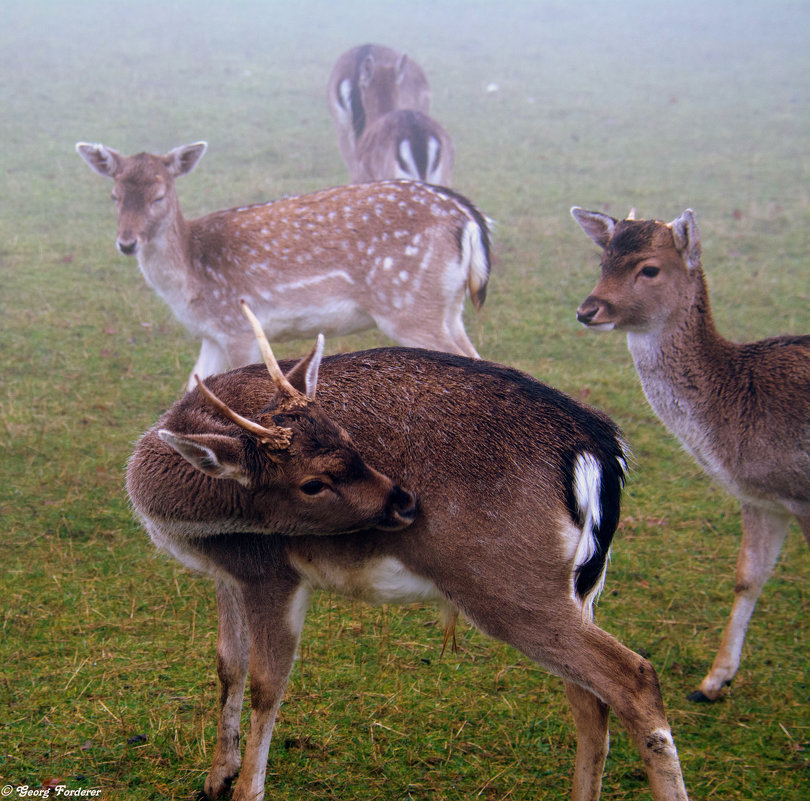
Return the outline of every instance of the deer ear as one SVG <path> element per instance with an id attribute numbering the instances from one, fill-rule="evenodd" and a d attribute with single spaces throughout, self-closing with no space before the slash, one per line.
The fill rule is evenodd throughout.
<path id="1" fill-rule="evenodd" d="M 315 346 L 309 355 L 300 360 L 286 376 L 287 379 L 295 389 L 302 393 L 310 400 L 314 400 L 317 390 L 318 375 L 324 349 L 324 335 L 319 333 Z"/>
<path id="2" fill-rule="evenodd" d="M 82 142 L 78 142 L 75 146 L 78 153 L 93 171 L 105 177 L 113 178 L 120 168 L 122 158 L 119 152 L 102 144 L 94 144 Z"/>
<path id="3" fill-rule="evenodd" d="M 396 81 L 397 84 L 402 84 L 406 78 L 406 70 L 408 66 L 408 58 L 407 54 L 402 54 L 398 59 L 395 67 Z"/>
<path id="4" fill-rule="evenodd" d="M 193 170 L 202 157 L 207 148 L 207 142 L 202 141 L 192 144 L 176 148 L 170 151 L 164 158 L 166 164 L 172 175 L 176 177 L 187 174 Z"/>
<path id="5" fill-rule="evenodd" d="M 241 463 L 241 448 L 238 438 L 215 434 L 179 435 L 162 428 L 157 435 L 194 467 L 209 476 L 219 479 L 233 479 L 244 485 L 249 485 L 249 478 Z"/>
<path id="6" fill-rule="evenodd" d="M 701 260 L 701 240 L 694 212 L 690 209 L 686 209 L 681 216 L 669 224 L 675 244 L 682 256 L 687 267 L 691 271 L 700 266 Z"/>
<path id="7" fill-rule="evenodd" d="M 368 88 L 372 80 L 375 69 L 375 60 L 373 55 L 369 54 L 363 61 L 360 67 L 358 78 L 358 84 L 363 88 Z"/>
<path id="8" fill-rule="evenodd" d="M 598 212 L 588 211 L 579 207 L 573 207 L 570 211 L 571 214 L 584 231 L 600 248 L 605 249 L 613 235 L 617 220 L 609 216 Z"/>

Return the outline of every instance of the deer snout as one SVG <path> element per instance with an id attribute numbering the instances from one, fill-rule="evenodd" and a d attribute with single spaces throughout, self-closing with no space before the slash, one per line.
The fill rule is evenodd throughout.
<path id="1" fill-rule="evenodd" d="M 608 320 L 599 318 L 609 316 L 607 309 L 603 303 L 593 296 L 590 296 L 580 305 L 576 312 L 578 321 L 586 326 L 600 330 L 609 330 L 614 327 L 614 323 Z"/>
<path id="2" fill-rule="evenodd" d="M 136 254 L 138 246 L 138 241 L 136 237 L 128 236 L 119 236 L 116 241 L 116 245 L 119 251 L 124 255 L 130 256 Z"/>
<path id="3" fill-rule="evenodd" d="M 389 498 L 389 508 L 388 521 L 380 527 L 387 530 L 395 530 L 407 527 L 413 523 L 416 518 L 418 512 L 418 508 L 416 498 L 414 494 L 396 485 L 392 488 Z"/>

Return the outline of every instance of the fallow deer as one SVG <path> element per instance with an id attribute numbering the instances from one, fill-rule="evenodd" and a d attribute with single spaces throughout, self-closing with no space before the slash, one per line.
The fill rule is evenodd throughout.
<path id="1" fill-rule="evenodd" d="M 454 161 L 454 148 L 451 138 L 436 121 L 421 112 L 403 109 L 398 109 L 383 115 L 366 128 L 357 146 L 352 180 L 357 182 L 379 180 L 389 178 L 418 180 L 443 186 L 451 186 Z"/>
<path id="2" fill-rule="evenodd" d="M 617 525 L 626 458 L 619 431 L 607 417 L 513 369 L 459 356 L 413 349 L 387 348 L 321 358 L 322 345 L 301 361 L 276 364 L 255 320 L 267 366 L 254 365 L 209 378 L 172 407 L 139 442 L 128 466 L 127 485 L 133 506 L 155 544 L 189 566 L 215 578 L 219 618 L 217 661 L 221 688 L 217 746 L 205 784 L 207 798 L 218 798 L 239 771 L 233 799 L 257 801 L 263 797 L 269 744 L 285 685 L 293 664 L 311 591 L 322 589 L 375 603 L 435 601 L 460 609 L 481 630 L 508 643 L 564 679 L 579 736 L 572 798 L 597 800 L 608 747 L 608 714 L 611 706 L 639 748 L 657 801 L 686 800 L 680 765 L 652 665 L 593 624 L 592 605 L 602 587 L 611 540 Z M 253 712 L 240 773 L 239 722 L 248 671 Z M 370 490 L 356 482 L 373 470 Z"/>
<path id="3" fill-rule="evenodd" d="M 240 299 L 248 300 L 271 337 L 279 341 L 324 334 L 343 335 L 376 326 L 397 343 L 478 357 L 465 331 L 462 315 L 467 290 L 477 309 L 484 301 L 490 270 L 488 221 L 469 201 L 454 193 L 411 181 L 389 181 L 339 187 L 268 203 L 218 211 L 186 222 L 180 208 L 174 179 L 193 170 L 207 147 L 203 142 L 174 149 L 162 156 L 143 153 L 128 157 L 101 144 L 77 143 L 77 151 L 95 172 L 113 179 L 118 218 L 117 247 L 122 254 L 137 256 L 143 276 L 192 335 L 202 338 L 201 351 L 192 372 L 205 376 L 254 362 L 259 357 L 250 328 L 236 310 Z"/>
<path id="4" fill-rule="evenodd" d="M 795 518 L 810 545 L 810 336 L 782 336 L 745 344 L 733 343 L 719 334 L 713 321 L 707 286 L 701 263 L 701 240 L 694 214 L 689 209 L 671 223 L 648 220 L 617 220 L 604 214 L 575 207 L 571 212 L 586 234 L 602 249 L 601 278 L 577 311 L 578 320 L 594 330 L 624 330 L 646 396 L 655 412 L 708 474 L 741 502 L 743 536 L 736 569 L 735 601 L 712 668 L 689 698 L 695 701 L 715 700 L 733 678 L 739 666 L 746 629 L 758 597 L 779 556 L 791 518 Z"/>
<path id="5" fill-rule="evenodd" d="M 327 98 L 337 135 L 339 147 L 352 179 L 356 180 L 357 168 L 356 164 L 357 146 L 367 126 L 383 115 L 396 109 L 410 109 L 429 115 L 431 94 L 428 81 L 421 67 L 406 55 L 385 46 L 366 44 L 347 51 L 338 58 L 328 81 Z"/>

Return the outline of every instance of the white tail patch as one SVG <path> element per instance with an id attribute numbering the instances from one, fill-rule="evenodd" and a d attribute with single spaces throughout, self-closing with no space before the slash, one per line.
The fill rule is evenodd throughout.
<path id="1" fill-rule="evenodd" d="M 602 512 L 601 500 L 602 469 L 596 458 L 590 453 L 583 453 L 578 455 L 575 463 L 573 488 L 576 502 L 583 519 L 580 537 L 574 557 L 574 572 L 589 561 L 596 553 L 599 546 L 594 532 L 600 525 Z M 601 593 L 604 586 L 608 557 L 600 577 L 583 600 L 583 615 L 590 619 L 593 615 L 593 604 Z M 576 596 L 572 583 L 572 593 Z"/>

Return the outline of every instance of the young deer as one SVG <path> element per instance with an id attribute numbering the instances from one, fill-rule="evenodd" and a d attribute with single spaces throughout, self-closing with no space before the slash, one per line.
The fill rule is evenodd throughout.
<path id="1" fill-rule="evenodd" d="M 795 518 L 810 545 L 810 336 L 783 336 L 747 344 L 735 344 L 720 336 L 713 322 L 701 260 L 701 240 L 692 210 L 688 210 L 670 224 L 656 221 L 616 220 L 609 216 L 575 207 L 571 213 L 587 234 L 603 251 L 600 282 L 576 312 L 579 321 L 596 330 L 627 330 L 629 347 L 646 395 L 655 412 L 711 477 L 742 502 L 743 537 L 736 570 L 735 600 L 718 654 L 708 674 L 689 698 L 696 701 L 715 700 L 738 670 L 745 632 L 759 594 L 778 557 L 791 517 Z"/>
<path id="2" fill-rule="evenodd" d="M 367 127 L 357 146 L 353 181 L 370 181 L 388 178 L 417 180 L 444 186 L 451 185 L 454 160 L 454 148 L 451 138 L 437 122 L 423 113 L 407 109 L 398 109 L 385 114 Z"/>
<path id="3" fill-rule="evenodd" d="M 454 193 L 415 182 L 392 181 L 340 187 L 269 203 L 219 211 L 187 222 L 181 213 L 174 179 L 193 170 L 207 147 L 203 142 L 174 149 L 164 156 L 145 154 L 127 157 L 101 144 L 78 143 L 77 151 L 94 171 L 114 180 L 113 196 L 118 212 L 117 246 L 122 254 L 137 256 L 144 277 L 192 334 L 203 339 L 200 354 L 192 372 L 204 377 L 255 361 L 258 355 L 249 325 L 236 311 L 239 298 L 249 302 L 272 337 L 278 340 L 313 337 L 322 331 L 337 336 L 376 326 L 398 343 L 478 357 L 464 329 L 462 314 L 467 289 L 477 309 L 483 304 L 490 271 L 488 221 L 469 201 Z"/>
<path id="4" fill-rule="evenodd" d="M 353 181 L 358 179 L 357 146 L 366 128 L 378 118 L 395 109 L 411 109 L 428 115 L 431 96 L 428 80 L 420 66 L 406 55 L 384 46 L 369 44 L 353 48 L 339 56 L 330 76 L 327 89 L 327 100 L 337 133 L 339 148 Z"/>
<path id="5" fill-rule="evenodd" d="M 439 602 L 460 610 L 483 631 L 510 644 L 564 679 L 579 735 L 572 798 L 597 800 L 608 746 L 608 714 L 611 706 L 638 745 L 657 801 L 687 799 L 654 668 L 594 624 L 591 607 L 602 586 L 610 544 L 618 521 L 626 458 L 618 431 L 610 419 L 517 371 L 489 363 L 437 352 L 390 348 L 321 358 L 321 345 L 299 363 L 276 364 L 255 320 L 267 366 L 253 365 L 211 378 L 177 402 L 139 442 L 128 466 L 127 485 L 134 508 L 157 546 L 216 580 L 219 621 L 217 659 L 221 690 L 217 745 L 204 788 L 209 799 L 220 795 L 240 769 L 239 724 L 247 673 L 251 676 L 251 724 L 234 800 L 262 799 L 268 750 L 276 714 L 294 660 L 311 591 L 323 589 L 375 603 Z M 362 483 L 353 494 L 345 488 L 371 472 L 371 491 Z"/>

